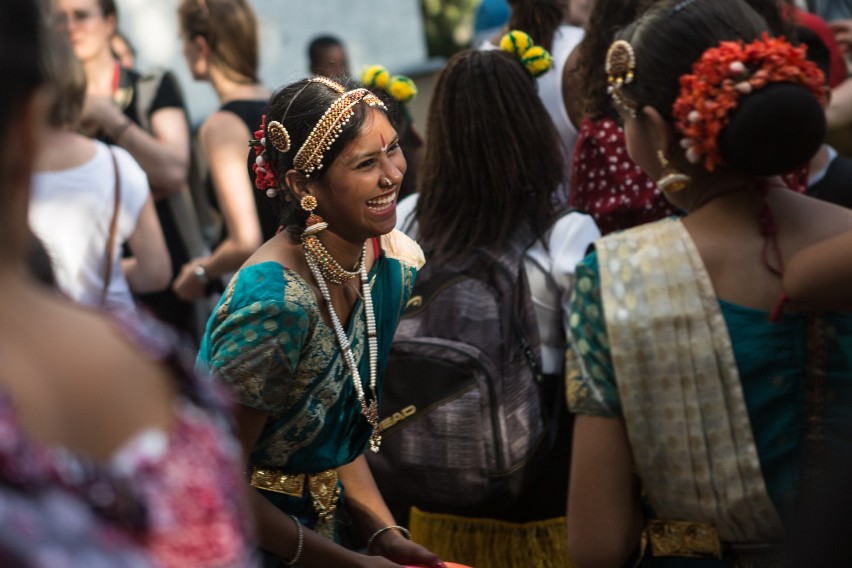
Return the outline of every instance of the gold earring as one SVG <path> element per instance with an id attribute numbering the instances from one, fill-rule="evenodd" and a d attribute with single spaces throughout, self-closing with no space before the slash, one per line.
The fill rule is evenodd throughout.
<path id="1" fill-rule="evenodd" d="M 327 228 L 328 224 L 324 221 L 322 217 L 312 212 L 317 208 L 318 204 L 317 199 L 311 195 L 305 195 L 300 201 L 300 205 L 303 210 L 309 213 L 309 215 L 306 221 L 306 227 L 303 233 L 303 238 L 314 235 Z"/>
<path id="2" fill-rule="evenodd" d="M 657 181 L 657 187 L 662 191 L 670 193 L 680 192 L 688 186 L 691 181 L 691 177 L 672 168 L 663 151 L 660 149 L 657 153 L 658 158 L 663 169 L 663 177 Z"/>
<path id="3" fill-rule="evenodd" d="M 311 195 L 307 195 L 302 198 L 300 202 L 300 205 L 303 210 L 310 213 L 319 205 L 315 197 Z"/>

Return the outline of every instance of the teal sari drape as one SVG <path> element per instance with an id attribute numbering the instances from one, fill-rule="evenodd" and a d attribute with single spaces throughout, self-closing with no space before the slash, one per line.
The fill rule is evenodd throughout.
<path id="1" fill-rule="evenodd" d="M 823 358 L 826 395 L 819 417 L 823 425 L 822 440 L 826 457 L 840 458 L 852 455 L 848 434 L 852 429 L 852 417 L 848 410 L 852 394 L 852 315 L 839 313 L 825 314 L 826 328 L 822 346 L 824 354 L 810 353 L 806 316 L 787 312 L 779 321 L 770 321 L 769 313 L 717 299 L 730 338 L 760 465 L 768 493 L 783 520 L 791 528 L 805 483 L 806 454 L 812 441 L 807 439 L 808 402 L 807 381 L 810 366 Z M 571 319 L 572 334 L 583 372 L 570 376 L 567 386 L 570 409 L 577 414 L 614 418 L 623 418 L 622 390 L 613 363 L 610 332 L 605 316 L 607 307 L 602 299 L 601 264 L 597 253 L 592 253 L 577 267 Z M 671 568 L 721 568 L 735 566 L 736 558 L 728 553 L 723 559 L 702 559 L 678 557 L 649 558 L 643 566 Z M 654 334 L 655 321 L 644 321 L 648 334 Z M 651 519 L 656 516 L 651 503 L 646 503 L 646 512 Z M 693 469 L 684 467 L 682 475 L 691 476 Z M 656 472 L 662 480 L 670 479 L 665 472 Z M 625 311 L 624 318 L 635 318 L 635 314 Z M 671 346 L 663 341 L 656 342 L 667 349 Z M 662 249 L 661 255 L 669 254 L 669 249 Z M 694 520 L 680 517 L 673 520 Z"/>
<path id="2" fill-rule="evenodd" d="M 287 473 L 317 473 L 350 463 L 365 451 L 372 430 L 362 415 L 356 392 L 333 330 L 322 318 L 314 293 L 301 276 L 275 262 L 265 262 L 241 269 L 234 277 L 210 319 L 199 352 L 198 365 L 229 385 L 238 403 L 269 413 L 269 419 L 250 457 L 250 466 L 274 469 Z M 374 264 L 369 275 L 378 335 L 378 365 L 377 392 L 381 393 L 381 380 L 397 323 L 410 294 L 416 271 L 406 263 L 381 255 Z M 345 326 L 357 362 L 365 393 L 370 397 L 370 376 L 363 301 L 358 299 Z M 300 498 L 263 491 L 264 495 L 284 511 L 298 516 L 307 527 L 314 527 L 317 517 L 307 493 Z"/>

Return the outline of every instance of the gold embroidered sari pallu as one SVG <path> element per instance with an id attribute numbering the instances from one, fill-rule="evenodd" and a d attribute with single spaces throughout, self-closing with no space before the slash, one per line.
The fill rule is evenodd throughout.
<path id="1" fill-rule="evenodd" d="M 287 473 L 277 469 L 253 467 L 251 472 L 250 483 L 252 487 L 297 498 L 305 497 L 306 488 L 310 495 L 311 502 L 318 516 L 316 532 L 332 539 L 334 532 L 334 519 L 340 496 L 339 477 L 336 468 L 317 473 L 309 474 L 301 474 Z"/>
<path id="2" fill-rule="evenodd" d="M 627 431 L 640 479 L 651 506 L 664 525 L 688 519 L 698 535 L 709 526 L 719 543 L 769 543 L 784 539 L 784 529 L 764 482 L 730 339 L 718 301 L 697 249 L 680 221 L 665 220 L 601 239 L 597 244 L 603 303 L 612 359 Z M 698 549 L 715 557 L 726 547 L 707 544 L 714 539 L 698 539 Z M 652 549 L 661 554 L 672 547 L 654 546 L 654 522 L 648 526 Z M 689 556 L 684 549 L 676 555 Z"/>

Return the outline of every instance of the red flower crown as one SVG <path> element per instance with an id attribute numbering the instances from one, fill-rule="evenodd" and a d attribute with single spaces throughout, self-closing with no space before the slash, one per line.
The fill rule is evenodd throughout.
<path id="1" fill-rule="evenodd" d="M 732 111 L 737 107 L 739 99 L 771 83 L 791 83 L 807 87 L 822 103 L 824 99 L 824 74 L 814 63 L 806 59 L 805 47 L 795 47 L 782 38 L 770 38 L 765 32 L 761 38 L 749 44 L 738 41 L 727 41 L 707 50 L 692 68 L 692 73 L 680 77 L 680 95 L 672 109 L 676 127 L 685 137 L 681 142 L 689 161 L 696 164 L 703 160 L 704 167 L 711 172 L 723 162 L 718 146 L 718 136 L 729 123 Z"/>
<path id="2" fill-rule="evenodd" d="M 254 132 L 254 139 L 249 140 L 249 145 L 254 149 L 255 155 L 255 162 L 252 166 L 255 176 L 255 185 L 257 189 L 265 191 L 270 198 L 275 196 L 278 192 L 278 182 L 276 172 L 273 164 L 268 159 L 268 155 L 266 149 L 266 139 L 265 135 L 266 125 L 266 115 L 263 115 L 260 129 Z"/>

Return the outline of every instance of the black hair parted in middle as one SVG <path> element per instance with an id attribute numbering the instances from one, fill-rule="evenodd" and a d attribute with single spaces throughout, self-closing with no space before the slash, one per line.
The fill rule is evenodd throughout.
<path id="1" fill-rule="evenodd" d="M 292 195 L 285 182 L 286 173 L 294 167 L 293 162 L 297 153 L 323 115 L 342 94 L 322 83 L 307 78 L 279 88 L 272 96 L 266 111 L 267 126 L 272 121 L 281 122 L 287 130 L 291 141 L 290 149 L 286 152 L 280 152 L 271 144 L 267 145 L 266 152 L 277 173 L 279 191 L 274 199 L 281 226 L 299 235 L 304 229 L 308 213 L 303 211 Z M 358 137 L 369 116 L 369 108 L 385 113 L 393 126 L 398 129 L 399 115 L 398 105 L 388 97 L 378 95 L 389 110 L 385 110 L 378 106 L 368 107 L 365 103 L 356 104 L 353 108 L 354 113 L 331 146 L 323 155 L 323 168 L 310 173 L 311 180 L 321 180 L 326 176 L 330 166 L 351 141 Z M 334 78 L 335 82 L 340 84 L 347 91 L 363 87 L 349 78 Z"/>

